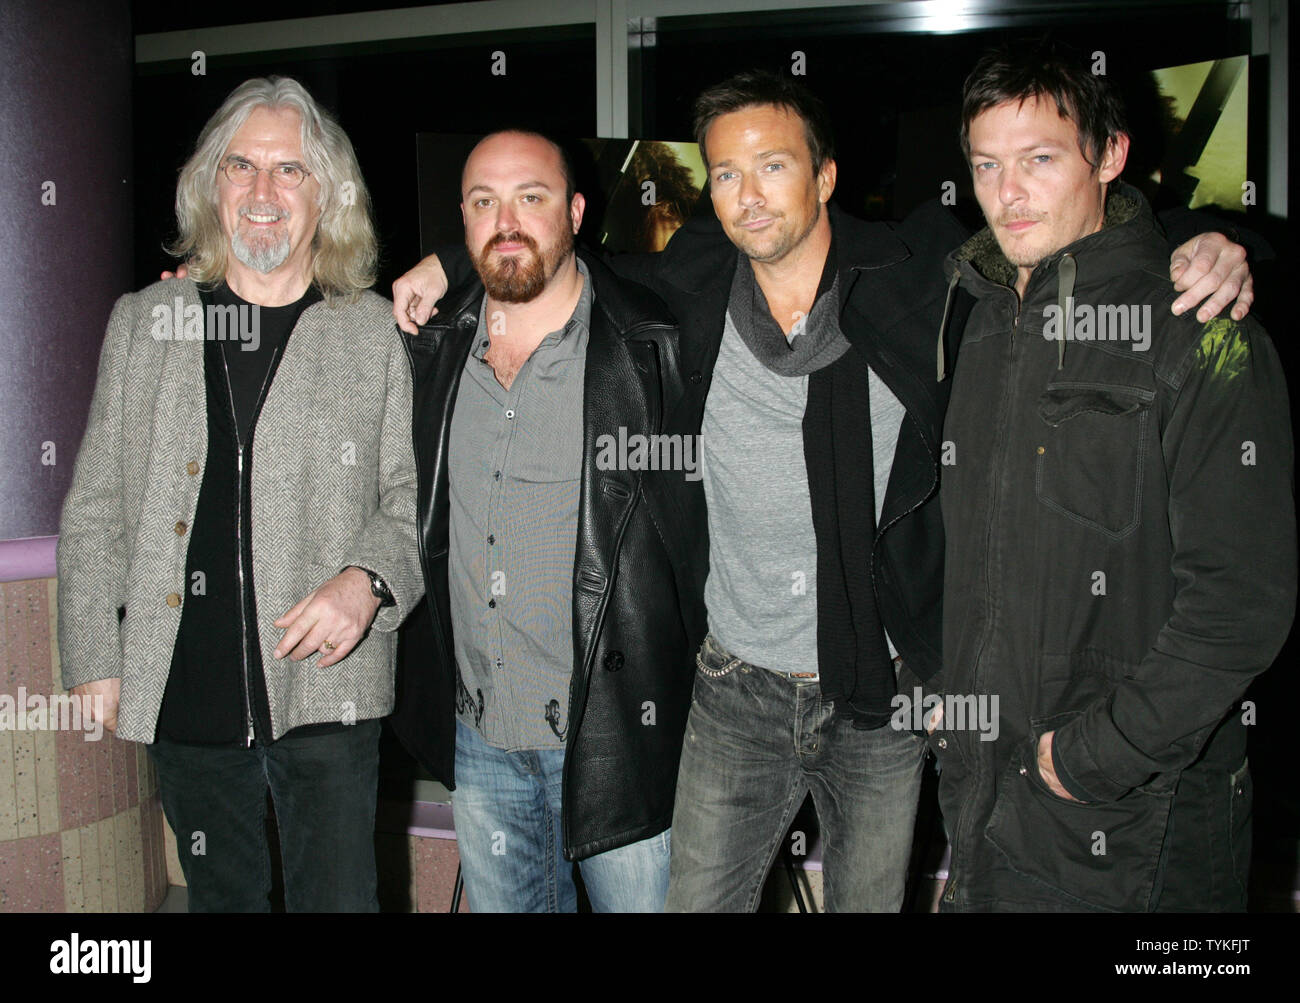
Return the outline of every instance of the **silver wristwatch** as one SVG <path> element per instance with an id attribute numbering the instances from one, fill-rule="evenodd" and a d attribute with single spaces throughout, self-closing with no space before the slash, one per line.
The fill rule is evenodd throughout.
<path id="1" fill-rule="evenodd" d="M 380 608 L 396 605 L 391 591 L 382 577 L 372 570 L 356 565 L 351 565 L 366 574 L 369 578 L 372 595 L 380 599 Z"/>

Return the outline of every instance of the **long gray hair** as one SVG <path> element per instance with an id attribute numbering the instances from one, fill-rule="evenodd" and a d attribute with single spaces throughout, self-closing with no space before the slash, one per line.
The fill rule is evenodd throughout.
<path id="1" fill-rule="evenodd" d="M 318 203 L 321 212 L 313 242 L 312 278 L 328 302 L 353 301 L 376 281 L 378 248 L 370 210 L 371 202 L 352 146 L 345 132 L 298 81 L 288 77 L 252 78 L 235 89 L 204 126 L 193 153 L 180 172 L 175 204 L 179 236 L 166 250 L 187 261 L 190 276 L 198 283 L 216 285 L 226 273 L 230 251 L 229 238 L 222 230 L 217 205 L 217 175 L 223 156 L 234 136 L 254 110 L 263 106 L 273 111 L 293 109 L 301 119 L 301 147 L 304 164 L 320 184 Z"/>

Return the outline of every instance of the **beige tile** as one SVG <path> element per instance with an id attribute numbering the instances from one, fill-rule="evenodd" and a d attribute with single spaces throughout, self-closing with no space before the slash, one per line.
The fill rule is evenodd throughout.
<path id="1" fill-rule="evenodd" d="M 81 836 L 79 830 L 61 832 L 62 856 L 62 869 L 64 880 L 65 908 L 70 912 L 82 912 L 86 910 L 84 875 L 81 853 Z"/>
<path id="2" fill-rule="evenodd" d="M 186 887 L 186 882 L 180 863 L 177 842 L 174 834 L 165 816 L 162 821 L 166 855 L 166 867 L 168 884 Z"/>
<path id="3" fill-rule="evenodd" d="M 118 902 L 118 886 L 119 878 L 116 867 L 116 836 L 115 817 L 109 816 L 94 824 L 98 832 L 99 868 L 103 912 L 117 912 L 120 908 Z"/>
<path id="4" fill-rule="evenodd" d="M 46 579 L 47 597 L 47 605 L 49 620 L 49 636 L 51 679 L 50 692 L 63 692 L 61 677 L 61 666 L 58 647 L 57 584 L 57 578 Z"/>
<path id="5" fill-rule="evenodd" d="M 139 801 L 143 802 L 154 796 L 157 791 L 157 779 L 152 763 L 148 756 L 147 747 L 142 743 L 133 743 L 136 750 L 137 781 L 139 794 Z"/>
<path id="6" fill-rule="evenodd" d="M 30 731 L 15 731 L 13 735 L 13 778 L 14 808 L 19 838 L 40 835 L 37 811 L 37 801 L 34 733 Z"/>
<path id="7" fill-rule="evenodd" d="M 61 828 L 57 735 L 55 731 L 34 732 L 34 763 L 37 821 L 39 832 L 44 833 L 58 832 Z"/>
<path id="8" fill-rule="evenodd" d="M 104 912 L 103 897 L 103 886 L 99 848 L 99 832 L 98 823 L 91 823 L 77 830 L 80 842 L 80 852 L 82 873 L 83 899 L 86 911 L 93 912 Z"/>
<path id="9" fill-rule="evenodd" d="M 18 821 L 14 779 L 14 736 L 18 733 L 7 731 L 0 731 L 0 842 L 18 838 Z"/>
<path id="10" fill-rule="evenodd" d="M 146 799 L 135 809 L 139 822 L 143 855 L 142 870 L 145 911 L 153 911 L 160 905 L 167 889 L 165 874 L 165 854 L 160 823 L 161 810 L 156 800 Z"/>
<path id="11" fill-rule="evenodd" d="M 141 912 L 144 906 L 143 881 L 143 865 L 139 813 L 135 808 L 127 808 L 115 817 L 119 883 L 119 911 Z"/>
<path id="12" fill-rule="evenodd" d="M 419 885 L 417 871 L 417 862 L 419 858 L 419 844 L 422 837 L 407 835 L 408 849 L 408 894 L 412 912 L 417 912 L 419 905 Z"/>

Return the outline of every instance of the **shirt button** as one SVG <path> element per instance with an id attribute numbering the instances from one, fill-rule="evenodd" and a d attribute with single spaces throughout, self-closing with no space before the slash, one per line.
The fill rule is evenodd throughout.
<path id="1" fill-rule="evenodd" d="M 496 608 L 496 603 L 495 599 L 490 599 L 488 604 L 489 608 Z"/>
<path id="2" fill-rule="evenodd" d="M 493 479 L 499 481 L 501 476 L 501 472 L 502 471 L 498 470 L 493 472 Z"/>
<path id="3" fill-rule="evenodd" d="M 195 461 L 192 460 L 187 463 L 186 468 L 186 472 L 191 476 L 196 475 L 199 471 L 199 464 Z"/>
<path id="4" fill-rule="evenodd" d="M 480 345 L 481 348 L 486 349 L 489 347 L 489 340 L 483 340 Z"/>
<path id="5" fill-rule="evenodd" d="M 495 535 L 490 534 L 487 539 L 488 545 L 494 545 L 495 541 Z"/>
<path id="6" fill-rule="evenodd" d="M 515 416 L 515 411 L 512 409 L 507 409 L 505 412 L 505 416 L 508 420 L 512 420 Z"/>
<path id="7" fill-rule="evenodd" d="M 181 602 L 181 598 L 179 594 L 173 593 L 167 596 L 165 601 L 168 606 L 174 608 L 179 606 Z"/>
<path id="8" fill-rule="evenodd" d="M 184 521 L 179 521 L 175 524 L 174 529 L 175 533 L 179 536 L 183 536 L 187 530 L 187 525 Z"/>

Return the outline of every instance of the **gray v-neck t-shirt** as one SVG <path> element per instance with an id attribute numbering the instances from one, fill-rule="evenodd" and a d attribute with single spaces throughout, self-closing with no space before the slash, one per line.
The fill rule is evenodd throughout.
<path id="1" fill-rule="evenodd" d="M 807 402 L 808 376 L 779 376 L 757 360 L 738 334 L 728 314 L 702 422 L 702 480 L 708 511 L 710 561 L 705 593 L 710 633 L 729 651 L 749 663 L 783 673 L 818 673 L 816 598 L 816 545 L 803 444 L 802 423 Z M 876 518 L 878 524 L 905 408 L 873 370 L 869 370 Z M 887 636 L 891 657 L 898 653 Z"/>

